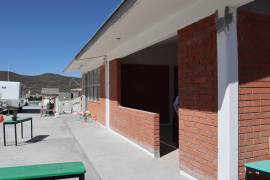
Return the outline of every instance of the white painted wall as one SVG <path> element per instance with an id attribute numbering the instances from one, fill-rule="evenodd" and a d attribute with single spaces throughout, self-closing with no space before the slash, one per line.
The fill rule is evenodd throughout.
<path id="1" fill-rule="evenodd" d="M 218 180 L 238 180 L 238 59 L 237 36 L 237 12 L 235 8 L 230 8 L 231 12 L 234 18 L 228 29 L 217 34 L 218 56 L 218 123 Z"/>
<path id="2" fill-rule="evenodd" d="M 109 81 L 110 77 L 110 64 L 107 60 L 105 56 L 104 60 L 105 70 L 105 114 L 106 126 L 109 130 L 110 128 L 110 79 Z"/>

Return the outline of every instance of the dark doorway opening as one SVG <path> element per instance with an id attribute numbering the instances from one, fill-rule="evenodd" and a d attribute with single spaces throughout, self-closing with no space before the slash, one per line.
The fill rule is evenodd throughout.
<path id="1" fill-rule="evenodd" d="M 174 37 L 165 41 L 126 57 L 121 60 L 121 106 L 127 107 L 151 112 L 160 114 L 160 155 L 163 156 L 177 149 L 178 149 L 178 139 L 179 135 L 178 130 L 178 117 L 173 105 L 175 99 L 178 95 L 178 71 L 177 48 L 177 38 Z"/>
<path id="2" fill-rule="evenodd" d="M 122 88 L 121 92 L 122 102 L 122 106 L 129 107 L 136 109 L 152 112 L 158 112 L 160 115 L 160 122 L 163 123 L 168 121 L 169 113 L 169 109 L 167 101 L 168 101 L 169 95 L 168 83 L 169 69 L 167 66 L 155 65 L 142 65 L 122 64 Z"/>

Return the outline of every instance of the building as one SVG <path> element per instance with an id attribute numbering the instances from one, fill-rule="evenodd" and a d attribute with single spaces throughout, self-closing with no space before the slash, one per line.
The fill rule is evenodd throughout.
<path id="1" fill-rule="evenodd" d="M 172 134 L 175 126 L 178 130 L 180 173 L 192 179 L 210 179 L 227 180 L 244 179 L 244 170 L 243 163 L 251 161 L 269 159 L 270 113 L 270 22 L 270 3 L 266 0 L 165 0 L 128 0 L 123 2 L 78 54 L 65 70 L 66 72 L 75 71 L 81 71 L 83 78 L 83 92 L 88 98 L 88 109 L 97 116 L 98 122 L 131 141 L 147 153 L 154 157 L 162 155 L 161 150 L 165 143 L 177 146 L 167 134 Z M 179 111 L 179 126 L 173 122 L 174 113 L 172 106 L 173 98 L 178 95 L 180 100 Z"/>
<path id="2" fill-rule="evenodd" d="M 41 91 L 41 95 L 46 96 L 58 96 L 60 94 L 59 89 L 60 88 L 42 88 Z"/>
<path id="3" fill-rule="evenodd" d="M 82 96 L 82 88 L 74 88 L 76 89 L 71 89 L 70 92 L 71 92 L 71 96 L 72 98 L 76 98 Z"/>

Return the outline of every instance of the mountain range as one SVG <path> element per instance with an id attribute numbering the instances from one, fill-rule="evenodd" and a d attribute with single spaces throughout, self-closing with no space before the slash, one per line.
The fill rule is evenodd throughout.
<path id="1" fill-rule="evenodd" d="M 34 76 L 24 75 L 18 74 L 13 72 L 9 72 L 9 79 L 10 81 L 14 81 L 21 82 L 23 85 L 23 90 L 24 92 L 28 92 L 30 91 L 32 95 L 36 94 L 40 94 L 42 88 L 59 88 L 60 92 L 67 92 L 71 90 L 69 89 L 80 88 L 81 86 L 81 78 L 64 76 L 58 74 L 48 73 L 43 74 Z M 7 81 L 8 79 L 8 72 L 6 71 L 0 71 L 0 81 Z"/>

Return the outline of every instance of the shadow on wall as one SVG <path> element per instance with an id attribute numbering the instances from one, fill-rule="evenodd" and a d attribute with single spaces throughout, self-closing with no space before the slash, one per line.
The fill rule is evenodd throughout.
<path id="1" fill-rule="evenodd" d="M 125 107 L 130 107 L 130 108 L 142 110 L 150 112 L 159 113 L 160 115 L 160 122 L 164 123 L 168 122 L 169 118 L 169 107 L 168 103 L 169 97 L 169 67 L 162 65 L 142 65 L 126 64 L 122 64 L 121 69 L 121 105 Z"/>
<path id="2" fill-rule="evenodd" d="M 188 27 L 183 29 L 178 32 L 179 42 L 178 48 L 179 48 L 178 54 L 179 60 L 179 69 L 178 73 L 179 81 L 179 93 L 180 109 L 184 110 L 188 110 L 206 112 L 211 112 L 215 113 L 218 111 L 217 106 L 218 101 L 217 92 L 218 88 L 217 79 L 217 47 L 216 28 L 214 20 L 215 16 L 213 14 L 212 17 L 204 19 L 197 23 L 193 24 Z M 181 120 L 181 113 L 180 118 Z"/>
<path id="3" fill-rule="evenodd" d="M 248 11 L 245 8 L 251 8 L 248 6 L 238 11 L 238 33 L 239 55 L 239 140 L 239 179 L 244 179 L 245 173 L 243 163 L 249 161 L 265 160 L 269 158 L 269 142 L 268 136 L 269 132 L 270 92 L 270 17 L 270 3 L 268 0 L 268 14 Z M 254 2 L 267 2 L 262 0 Z M 248 150 L 251 146 L 253 148 Z"/>
<path id="4" fill-rule="evenodd" d="M 179 85 L 179 93 L 182 94 L 182 100 L 180 100 L 181 107 L 185 109 L 192 109 L 209 112 L 217 112 L 217 61 L 216 38 L 211 37 L 208 29 L 203 30 L 198 31 L 189 34 L 189 40 L 179 44 L 179 48 L 186 49 L 188 45 L 193 43 L 193 47 L 199 46 L 203 49 L 195 49 L 193 53 L 199 54 L 201 56 L 193 59 L 190 51 L 181 51 L 179 54 L 180 63 L 179 68 L 179 81 L 181 82 Z M 239 68 L 240 84 L 246 84 L 251 83 L 257 80 L 265 82 L 266 78 L 270 76 L 270 68 L 267 67 L 270 63 L 269 59 L 270 47 L 268 44 L 269 40 L 269 33 L 265 33 L 264 36 L 259 36 L 251 32 L 256 32 L 257 26 L 248 25 L 243 28 L 245 29 L 250 29 L 250 31 L 241 30 L 240 26 L 237 30 L 242 32 L 238 36 L 238 41 L 245 45 L 245 47 L 239 48 L 239 59 L 244 59 L 239 62 Z M 110 77 L 110 83 L 111 89 L 116 89 L 116 91 L 110 91 L 110 100 L 114 102 L 121 102 L 121 65 L 119 62 L 118 67 L 119 71 L 112 69 L 112 74 L 118 77 L 117 79 Z M 270 23 L 264 18 L 263 23 L 257 22 L 255 24 L 263 29 L 265 25 L 264 23 Z M 225 87 L 232 83 L 238 82 L 237 78 L 231 78 Z M 254 65 L 254 61 L 256 61 L 256 65 L 261 67 L 257 69 L 252 68 Z M 249 39 L 243 38 L 248 34 L 253 37 Z M 141 86 L 140 82 L 133 82 L 139 86 Z M 253 41 L 256 43 L 249 43 L 244 41 Z M 249 8 L 244 8 L 240 10 L 243 11 Z M 257 82 L 256 87 L 261 86 Z M 248 73 L 250 76 L 243 76 Z M 251 20 L 256 20 L 250 16 Z M 248 52 L 243 49 L 249 49 Z M 241 17 L 238 21 L 242 21 Z M 178 36 L 182 37 L 182 33 Z M 258 48 L 258 44 L 260 44 L 260 48 Z M 253 59 L 255 55 L 257 59 Z M 266 14 L 261 16 L 267 16 Z M 265 29 L 264 32 L 268 32 Z M 185 61 L 182 64 L 181 61 Z M 226 93 L 224 92 L 220 94 Z"/>
<path id="5" fill-rule="evenodd" d="M 198 174 L 205 176 L 210 176 L 216 179 L 216 174 L 212 173 L 216 172 L 217 162 L 217 153 L 218 149 L 217 144 L 217 114 L 220 104 L 218 104 L 217 47 L 216 28 L 214 15 L 179 31 L 179 84 L 180 106 L 179 137 L 180 143 L 180 167 L 188 172 L 191 168 L 198 168 Z M 220 103 L 223 102 L 226 90 L 230 85 L 238 82 L 238 77 L 239 76 L 239 82 L 240 100 L 239 104 L 246 107 L 240 108 L 239 126 L 240 124 L 240 139 L 247 138 L 244 142 L 239 141 L 240 151 L 245 152 L 239 154 L 239 158 L 248 156 L 245 153 L 252 147 L 259 148 L 265 152 L 262 156 L 254 152 L 250 157 L 245 159 L 252 160 L 269 158 L 269 151 L 267 135 L 269 132 L 265 131 L 268 124 L 270 108 L 270 45 L 270 15 L 244 12 L 242 9 L 238 11 L 238 47 L 239 75 L 231 74 L 225 81 L 223 92 L 220 92 Z M 189 162 L 193 160 L 195 154 L 196 160 L 200 162 L 208 161 L 203 166 L 210 168 L 211 173 L 192 165 Z M 255 139 L 261 143 L 257 145 L 253 142 L 251 145 L 246 142 Z M 244 172 L 242 165 L 243 159 L 239 162 L 240 168 L 239 172 Z M 241 122 L 242 116 L 246 118 L 248 122 Z M 257 126 L 253 128 L 247 123 L 252 124 L 256 123 Z M 241 128 L 244 123 L 247 127 Z M 221 66 L 223 71 L 226 67 Z M 245 98 L 245 102 L 240 101 Z M 264 120 L 264 124 L 259 124 Z M 261 138 L 262 134 L 266 138 Z M 245 94 L 243 97 L 240 93 Z"/>
<path id="6" fill-rule="evenodd" d="M 270 33 L 269 34 L 270 28 L 270 15 L 256 14 L 246 12 L 242 10 L 238 12 L 239 16 L 238 20 L 239 22 L 238 28 L 239 54 L 239 82 L 242 86 L 247 87 L 270 88 Z M 267 81 L 269 84 L 266 84 Z"/>
<path id="7" fill-rule="evenodd" d="M 238 77 L 236 80 L 233 73 L 226 84 L 226 88 L 233 83 L 239 82 L 239 86 L 241 90 L 251 88 L 255 88 L 255 92 L 250 92 L 255 94 L 256 89 L 264 88 L 265 91 L 268 87 L 270 92 L 270 48 L 269 44 L 270 40 L 270 33 L 269 35 L 270 27 L 270 2 L 267 0 L 257 0 L 239 8 L 237 14 L 237 29 L 238 51 Z M 225 91 L 221 93 L 222 95 L 222 101 L 224 96 Z M 240 95 L 243 92 L 239 92 Z"/>
<path id="8" fill-rule="evenodd" d="M 218 112 L 217 95 L 218 89 L 217 78 L 217 50 L 213 51 L 216 47 L 216 40 L 209 34 L 207 29 L 198 32 L 194 32 L 189 35 L 189 40 L 182 40 L 182 38 L 188 32 L 184 32 L 185 34 L 179 34 L 180 39 L 179 48 L 183 50 L 179 54 L 179 83 L 180 104 L 181 108 L 209 112 Z M 270 81 L 270 48 L 269 44 L 270 40 L 269 28 L 270 20 L 270 14 L 263 13 L 259 14 L 255 9 L 254 12 L 250 12 L 245 8 L 243 9 L 238 10 L 238 40 L 239 78 L 233 74 L 230 74 L 225 85 L 224 91 L 220 93 L 221 103 L 223 100 L 226 89 L 231 84 L 239 82 L 242 87 L 267 88 L 270 88 L 270 85 L 266 84 L 266 82 Z M 195 50 L 194 53 L 200 54 L 200 57 L 195 58 L 186 48 L 192 44 L 193 48 L 197 46 L 202 47 L 202 50 Z M 240 24 L 244 21 L 248 21 L 253 23 Z M 240 15 L 244 13 L 244 17 Z M 257 14 L 255 17 L 253 13 Z"/>

